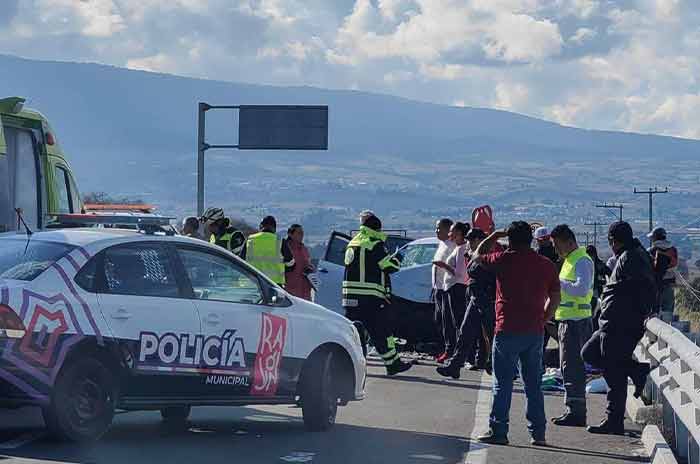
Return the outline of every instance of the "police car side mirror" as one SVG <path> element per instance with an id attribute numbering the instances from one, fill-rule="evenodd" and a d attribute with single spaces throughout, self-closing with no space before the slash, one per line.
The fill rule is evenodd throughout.
<path id="1" fill-rule="evenodd" d="M 292 302 L 291 301 L 284 292 L 277 288 L 272 288 L 271 290 L 270 305 L 274 307 L 286 307 L 291 306 Z"/>

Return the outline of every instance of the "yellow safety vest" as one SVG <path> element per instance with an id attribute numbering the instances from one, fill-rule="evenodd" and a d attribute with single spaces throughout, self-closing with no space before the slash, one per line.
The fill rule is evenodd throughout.
<path id="1" fill-rule="evenodd" d="M 253 235 L 249 236 L 246 245 L 246 261 L 264 274 L 274 282 L 280 285 L 285 285 L 285 268 L 281 250 L 282 241 L 278 239 L 275 234 L 268 232 L 260 232 Z"/>
<path id="2" fill-rule="evenodd" d="M 555 314 L 555 320 L 571 320 L 584 319 L 592 316 L 592 308 L 591 303 L 593 296 L 593 284 L 585 296 L 578 297 L 567 294 L 562 288 L 561 293 L 561 302 Z M 565 259 L 559 275 L 560 280 L 565 280 L 573 283 L 577 280 L 575 271 L 577 262 L 582 259 L 593 260 L 588 256 L 585 248 L 581 247 L 569 254 Z"/>

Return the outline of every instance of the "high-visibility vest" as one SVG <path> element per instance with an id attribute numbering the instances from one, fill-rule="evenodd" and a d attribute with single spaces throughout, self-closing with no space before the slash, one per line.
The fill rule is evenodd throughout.
<path id="1" fill-rule="evenodd" d="M 285 285 L 285 267 L 281 251 L 282 240 L 279 240 L 276 234 L 268 232 L 260 232 L 248 237 L 246 244 L 246 261 L 264 274 L 274 282 L 280 285 Z"/>
<path id="2" fill-rule="evenodd" d="M 591 282 L 591 286 L 585 296 L 579 297 L 567 294 L 563 288 L 561 291 L 561 302 L 555 314 L 555 320 L 571 320 L 584 319 L 592 316 L 592 308 L 591 304 L 593 296 L 593 282 Z M 591 258 L 588 256 L 585 248 L 581 247 L 569 254 L 564 261 L 559 276 L 560 280 L 565 280 L 571 282 L 576 282 L 576 265 L 581 259 L 586 259 L 592 262 Z"/>
<path id="3" fill-rule="evenodd" d="M 209 242 L 222 247 L 239 256 L 245 243 L 245 238 L 240 231 L 233 227 L 229 227 L 225 230 L 224 234 L 218 237 L 214 234 L 210 235 Z"/>

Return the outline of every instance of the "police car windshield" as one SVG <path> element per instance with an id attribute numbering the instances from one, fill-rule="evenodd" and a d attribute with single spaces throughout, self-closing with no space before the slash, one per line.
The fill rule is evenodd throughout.
<path id="1" fill-rule="evenodd" d="M 28 244 L 26 239 L 5 239 L 0 241 L 0 279 L 9 279 L 29 281 L 33 280 L 54 263 L 63 257 L 76 247 L 61 243 L 34 240 L 30 240 Z"/>

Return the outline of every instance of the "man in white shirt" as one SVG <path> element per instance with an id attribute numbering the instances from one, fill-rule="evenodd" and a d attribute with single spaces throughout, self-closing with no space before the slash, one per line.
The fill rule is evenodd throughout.
<path id="1" fill-rule="evenodd" d="M 435 320 L 438 330 L 442 335 L 445 347 L 445 351 L 437 357 L 437 361 L 442 362 L 448 358 L 454 348 L 451 344 L 452 337 L 448 336 L 451 332 L 455 332 L 454 319 L 451 313 L 449 313 L 449 296 L 445 285 L 446 281 L 445 275 L 447 271 L 434 263 L 445 262 L 455 248 L 455 244 L 450 238 L 450 230 L 453 224 L 453 220 L 446 218 L 437 221 L 435 230 L 437 238 L 440 242 L 434 256 L 432 271 L 432 291 L 435 304 Z"/>

